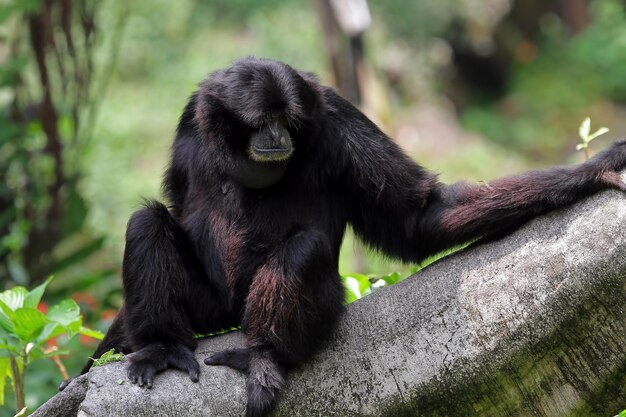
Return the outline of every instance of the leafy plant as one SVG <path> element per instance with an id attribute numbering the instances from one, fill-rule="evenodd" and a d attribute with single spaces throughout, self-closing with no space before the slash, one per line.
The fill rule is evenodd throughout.
<path id="1" fill-rule="evenodd" d="M 602 127 L 593 133 L 590 133 L 591 121 L 589 117 L 584 119 L 579 128 L 579 135 L 583 143 L 576 145 L 576 151 L 584 150 L 586 160 L 589 159 L 589 153 L 588 148 L 590 142 L 599 136 L 608 132 L 609 132 L 609 129 L 605 127 Z"/>
<path id="2" fill-rule="evenodd" d="M 66 299 L 55 305 L 50 307 L 45 314 L 37 309 L 46 287 L 52 278 L 28 292 L 24 287 L 17 286 L 0 294 L 0 405 L 4 403 L 4 389 L 8 377 L 14 390 L 17 410 L 23 410 L 25 393 L 25 378 L 28 365 L 34 360 L 56 356 L 62 353 L 56 349 L 44 349 L 45 342 L 64 334 L 71 338 L 77 334 L 81 334 L 98 339 L 102 339 L 102 333 L 82 326 L 82 320 L 79 307 L 73 299 Z"/>

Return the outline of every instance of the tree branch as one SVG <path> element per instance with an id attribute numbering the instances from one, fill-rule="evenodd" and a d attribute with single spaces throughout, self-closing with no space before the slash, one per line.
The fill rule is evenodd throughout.
<path id="1" fill-rule="evenodd" d="M 623 376 L 626 371 L 626 217 L 626 196 L 613 191 L 594 196 L 572 207 L 539 218 L 501 241 L 466 249 L 428 267 L 403 282 L 376 292 L 349 306 L 331 343 L 301 369 L 292 372 L 274 416 L 413 416 L 418 415 L 485 416 L 535 415 L 552 417 L 570 415 L 601 416 L 616 415 L 624 406 Z M 194 384 L 181 372 L 169 370 L 158 376 L 152 390 L 141 389 L 128 382 L 122 362 L 93 369 L 80 383 L 85 388 L 72 397 L 76 404 L 81 416 L 239 416 L 244 414 L 246 398 L 244 376 L 230 368 L 202 366 L 200 382 Z M 197 350 L 198 361 L 215 351 L 243 345 L 243 336 L 238 332 L 203 340 Z M 53 406 L 61 400 L 54 398 L 33 415 L 39 417 L 56 415 Z"/>

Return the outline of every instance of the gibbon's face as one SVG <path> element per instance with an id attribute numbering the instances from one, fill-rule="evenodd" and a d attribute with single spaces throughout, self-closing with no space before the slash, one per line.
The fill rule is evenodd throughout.
<path id="1" fill-rule="evenodd" d="M 244 145 L 245 153 L 237 153 L 238 156 L 232 159 L 230 164 L 226 169 L 231 178 L 244 187 L 255 189 L 267 188 L 277 183 L 284 175 L 287 169 L 288 163 L 294 152 L 294 143 L 291 135 L 286 127 L 286 123 L 281 117 L 272 117 L 255 129 L 251 129 Z"/>
<path id="2" fill-rule="evenodd" d="M 195 119 L 201 131 L 223 140 L 226 154 L 224 170 L 235 181 L 247 188 L 265 188 L 276 184 L 284 175 L 300 141 L 308 137 L 307 129 L 315 124 L 321 105 L 322 91 L 311 74 L 301 73 L 283 63 L 264 59 L 246 58 L 237 62 L 230 68 L 213 73 L 200 85 Z"/>

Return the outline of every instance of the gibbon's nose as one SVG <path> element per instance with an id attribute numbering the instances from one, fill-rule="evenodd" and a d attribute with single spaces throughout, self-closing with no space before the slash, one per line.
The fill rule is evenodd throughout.
<path id="1" fill-rule="evenodd" d="M 269 125 L 268 129 L 272 143 L 279 149 L 286 149 L 288 144 L 288 134 L 287 130 L 282 127 L 278 122 Z"/>

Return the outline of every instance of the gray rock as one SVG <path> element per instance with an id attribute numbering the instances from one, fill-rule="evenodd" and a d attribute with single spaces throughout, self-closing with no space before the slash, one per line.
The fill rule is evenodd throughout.
<path id="1" fill-rule="evenodd" d="M 44 406 L 40 407 L 35 414 L 43 413 L 43 415 L 58 416 L 76 416 L 78 412 L 78 409 L 85 397 L 88 387 L 89 380 L 87 374 L 74 379 L 65 389 L 64 391 L 60 392 L 45 403 Z"/>
<path id="2" fill-rule="evenodd" d="M 594 196 L 572 207 L 536 219 L 512 235 L 499 241 L 464 250 L 428 267 L 403 282 L 380 290 L 350 306 L 332 342 L 303 368 L 292 372 L 274 415 L 285 416 L 570 416 L 611 416 L 626 407 L 623 378 L 626 373 L 626 196 L 613 191 Z M 158 376 L 151 391 L 128 383 L 122 362 L 93 369 L 87 376 L 88 384 L 81 379 L 50 400 L 33 415 L 40 417 L 63 416 L 101 417 L 118 416 L 240 416 L 244 414 L 246 397 L 243 375 L 224 367 L 202 367 L 200 383 L 192 383 L 184 373 L 171 370 Z M 199 362 L 210 353 L 243 344 L 242 334 L 236 332 L 202 341 L 196 353 Z M 76 413 L 76 407 L 59 408 L 60 401 L 80 404 Z"/>

